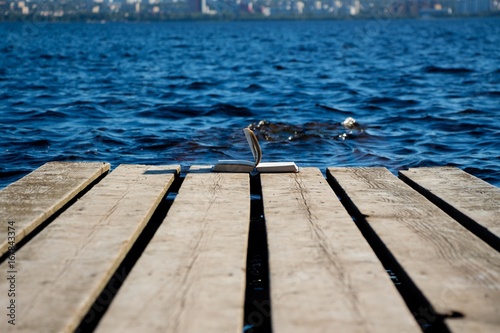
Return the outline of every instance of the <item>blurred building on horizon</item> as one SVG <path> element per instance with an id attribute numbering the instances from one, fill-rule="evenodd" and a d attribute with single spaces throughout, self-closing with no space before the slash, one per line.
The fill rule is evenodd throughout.
<path id="1" fill-rule="evenodd" d="M 500 0 L 0 0 L 0 21 L 17 20 L 26 16 L 38 16 L 65 19 L 105 19 L 116 20 L 132 18 L 139 19 L 164 19 L 184 17 L 191 18 L 220 15 L 230 18 L 261 16 L 282 18 L 299 16 L 343 18 L 350 17 L 421 17 L 475 16 L 500 13 Z"/>

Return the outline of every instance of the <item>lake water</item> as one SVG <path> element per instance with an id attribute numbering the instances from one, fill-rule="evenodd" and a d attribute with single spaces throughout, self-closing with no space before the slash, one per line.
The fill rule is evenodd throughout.
<path id="1" fill-rule="evenodd" d="M 48 161 L 108 161 L 115 167 L 121 163 L 162 164 L 180 163 L 184 168 L 194 164 L 213 164 L 219 159 L 253 159 L 241 129 L 251 124 L 261 142 L 264 161 L 294 160 L 299 166 L 316 166 L 324 170 L 328 166 L 385 166 L 393 172 L 409 167 L 447 165 L 457 166 L 500 187 L 500 19 L 395 20 L 381 18 L 361 21 L 318 21 L 194 22 L 82 24 L 0 23 L 0 189 Z M 341 125 L 350 116 L 357 121 L 351 126 Z"/>

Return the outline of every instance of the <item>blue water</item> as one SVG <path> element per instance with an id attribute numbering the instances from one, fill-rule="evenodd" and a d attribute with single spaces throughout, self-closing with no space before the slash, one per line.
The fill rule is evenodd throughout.
<path id="1" fill-rule="evenodd" d="M 185 167 L 194 164 L 213 164 L 219 159 L 252 159 L 241 129 L 251 124 L 260 138 L 265 161 L 293 160 L 300 166 L 317 166 L 323 170 L 328 166 L 386 166 L 393 172 L 408 167 L 447 165 L 457 166 L 495 185 L 500 186 L 500 19 L 391 20 L 379 19 L 357 21 L 227 22 L 171 22 L 152 24 L 78 24 L 0 23 L 0 188 L 49 161 L 108 161 L 115 167 L 121 163 L 167 164 L 178 163 Z M 347 127 L 341 124 L 349 116 L 357 122 Z"/>

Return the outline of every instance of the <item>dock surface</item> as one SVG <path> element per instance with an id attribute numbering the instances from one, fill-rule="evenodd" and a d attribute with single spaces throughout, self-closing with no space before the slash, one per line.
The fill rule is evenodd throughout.
<path id="1" fill-rule="evenodd" d="M 299 173 L 260 174 L 211 172 L 210 166 L 193 166 L 183 174 L 179 165 L 121 165 L 110 171 L 109 163 L 93 162 L 72 163 L 50 162 L 0 191 L 2 222 L 0 229 L 0 291 L 3 313 L 0 322 L 0 332 L 112 332 L 284 332 L 500 332 L 500 189 L 454 167 L 413 168 L 394 175 L 385 168 L 326 168 L 301 168 Z"/>

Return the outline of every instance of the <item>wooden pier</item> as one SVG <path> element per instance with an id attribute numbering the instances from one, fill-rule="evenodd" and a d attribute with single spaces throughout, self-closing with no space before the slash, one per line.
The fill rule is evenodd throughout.
<path id="1" fill-rule="evenodd" d="M 108 163 L 74 163 L 50 162 L 0 191 L 0 273 L 0 332 L 234 332 L 271 332 L 275 333 L 316 332 L 500 332 L 500 189 L 456 168 L 444 167 L 408 169 L 396 176 L 384 168 L 327 168 L 325 176 L 318 168 L 301 168 L 299 173 L 263 174 L 213 173 L 208 166 L 193 166 L 183 175 L 180 166 L 120 165 L 111 172 Z"/>

